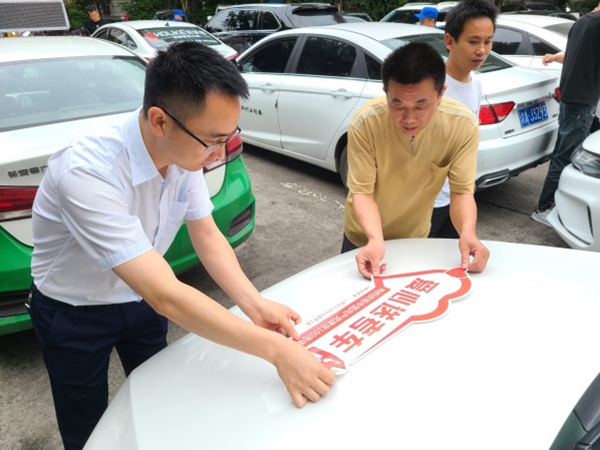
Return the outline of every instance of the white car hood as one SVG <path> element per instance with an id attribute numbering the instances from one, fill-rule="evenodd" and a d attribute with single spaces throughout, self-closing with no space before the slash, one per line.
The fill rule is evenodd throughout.
<path id="1" fill-rule="evenodd" d="M 572 408 L 600 370 L 600 360 L 594 357 L 600 337 L 597 272 L 600 254 L 547 247 L 490 242 L 491 258 L 485 273 L 471 275 L 474 289 L 467 297 L 453 304 L 447 314 L 436 321 L 413 325 L 357 363 L 347 374 L 339 376 L 327 398 L 298 410 L 293 406 L 273 367 L 267 362 L 209 342 L 190 333 L 135 370 L 122 386 L 88 442 L 84 450 L 237 449 L 370 448 L 497 450 L 549 447 Z M 301 314 L 315 304 L 356 292 L 368 283 L 357 274 L 353 251 L 324 262 L 265 291 L 264 296 L 292 305 Z M 456 241 L 435 239 L 388 241 L 386 255 L 388 274 L 455 267 L 460 260 Z"/>

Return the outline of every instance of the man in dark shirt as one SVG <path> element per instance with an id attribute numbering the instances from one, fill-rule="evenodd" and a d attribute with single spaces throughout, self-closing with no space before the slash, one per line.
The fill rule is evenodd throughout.
<path id="1" fill-rule="evenodd" d="M 561 96 L 560 101 L 558 137 L 553 152 L 548 171 L 536 209 L 530 218 L 545 225 L 551 226 L 546 218 L 554 206 L 554 195 L 558 187 L 560 176 L 564 168 L 569 164 L 572 153 L 583 141 L 589 134 L 595 111 L 600 98 L 600 37 L 600 11 L 595 10 L 578 19 L 571 28 L 568 37 L 560 83 Z"/>
<path id="2" fill-rule="evenodd" d="M 84 24 L 84 28 L 88 30 L 91 36 L 100 26 L 110 23 L 101 17 L 99 12 L 96 6 L 93 5 L 88 8 L 88 13 L 89 17 Z"/>

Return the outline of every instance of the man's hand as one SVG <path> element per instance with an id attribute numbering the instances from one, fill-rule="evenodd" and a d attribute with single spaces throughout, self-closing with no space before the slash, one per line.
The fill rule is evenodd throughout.
<path id="1" fill-rule="evenodd" d="M 459 240 L 459 248 L 461 256 L 461 267 L 465 268 L 469 271 L 474 273 L 481 272 L 485 269 L 490 256 L 490 252 L 481 242 L 476 236 L 462 235 Z"/>
<path id="2" fill-rule="evenodd" d="M 545 54 L 542 59 L 542 64 L 547 65 L 554 62 L 563 63 L 565 54 L 564 52 L 558 52 L 560 53 L 552 54 Z"/>
<path id="3" fill-rule="evenodd" d="M 295 406 L 300 408 L 305 405 L 308 400 L 315 402 L 328 393 L 330 388 L 335 382 L 335 374 L 321 363 L 307 350 L 298 343 L 290 340 L 286 340 L 281 347 L 280 351 L 272 361 L 276 368 L 279 376 L 284 383 L 288 392 L 290 395 Z"/>
<path id="4" fill-rule="evenodd" d="M 371 279 L 371 276 L 378 276 L 385 271 L 387 266 L 385 263 L 381 264 L 381 262 L 385 254 L 385 243 L 382 241 L 369 241 L 367 245 L 360 250 L 356 256 L 356 260 L 359 273 L 366 279 Z"/>
<path id="5" fill-rule="evenodd" d="M 287 306 L 282 304 L 271 301 L 261 296 L 260 300 L 252 310 L 244 310 L 244 313 L 251 319 L 253 323 L 261 327 L 278 332 L 283 335 L 296 339 L 298 335 L 293 325 L 299 323 L 301 319 L 299 314 Z"/>

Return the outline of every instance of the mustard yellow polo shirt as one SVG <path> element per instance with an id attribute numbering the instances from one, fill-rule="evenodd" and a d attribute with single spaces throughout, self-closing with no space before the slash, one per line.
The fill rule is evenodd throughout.
<path id="1" fill-rule="evenodd" d="M 367 102 L 355 115 L 348 129 L 348 193 L 344 217 L 344 233 L 352 243 L 358 246 L 365 246 L 368 240 L 356 220 L 352 205 L 353 194 L 372 194 L 380 212 L 384 239 L 428 237 L 434 201 L 448 175 L 451 193 L 474 193 L 479 139 L 478 121 L 470 110 L 457 101 L 444 97 L 429 123 L 414 139 L 404 134 L 394 123 L 389 113 L 386 97 L 382 96 Z"/>

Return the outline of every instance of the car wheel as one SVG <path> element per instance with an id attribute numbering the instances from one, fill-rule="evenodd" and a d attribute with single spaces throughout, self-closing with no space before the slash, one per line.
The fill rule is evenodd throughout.
<path id="1" fill-rule="evenodd" d="M 341 179 L 343 185 L 346 190 L 348 189 L 347 184 L 348 167 L 347 156 L 347 144 L 343 149 L 340 155 L 339 164 L 339 172 Z"/>

